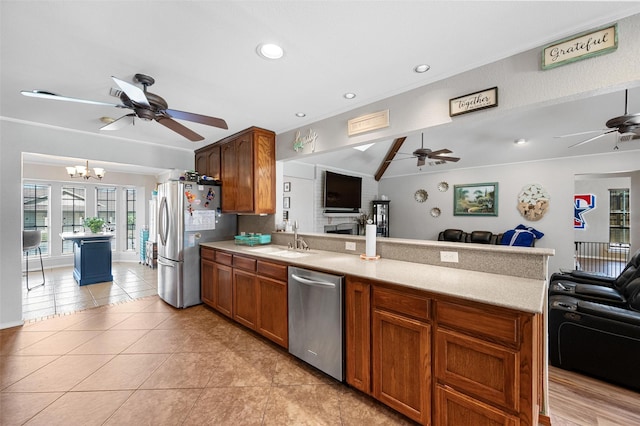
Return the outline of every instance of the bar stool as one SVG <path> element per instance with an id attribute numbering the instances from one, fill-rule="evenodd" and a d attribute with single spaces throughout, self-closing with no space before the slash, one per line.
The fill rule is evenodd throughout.
<path id="1" fill-rule="evenodd" d="M 42 258 L 40 245 L 41 243 L 41 230 L 23 230 L 23 250 L 26 255 L 26 283 L 28 291 L 34 288 L 45 285 L 45 278 Z M 42 283 L 30 288 L 29 285 L 29 269 L 28 265 L 29 251 L 33 249 L 37 249 L 39 253 L 41 266 L 42 276 L 43 280 Z"/>

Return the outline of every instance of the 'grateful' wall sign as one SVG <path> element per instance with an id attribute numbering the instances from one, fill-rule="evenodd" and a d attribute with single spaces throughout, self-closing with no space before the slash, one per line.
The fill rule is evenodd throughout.
<path id="1" fill-rule="evenodd" d="M 449 113 L 450 117 L 463 114 L 482 109 L 498 106 L 498 90 L 497 86 L 492 88 L 455 98 L 449 100 Z"/>
<path id="2" fill-rule="evenodd" d="M 548 69 L 611 52 L 617 49 L 618 44 L 617 29 L 617 24 L 588 33 L 585 33 L 561 40 L 544 48 L 542 56 L 542 69 Z"/>

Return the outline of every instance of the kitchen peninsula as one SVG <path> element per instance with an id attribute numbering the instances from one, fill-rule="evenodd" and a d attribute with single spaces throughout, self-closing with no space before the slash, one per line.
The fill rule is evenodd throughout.
<path id="1" fill-rule="evenodd" d="M 111 240 L 115 234 L 107 233 L 60 233 L 61 240 L 68 240 L 73 241 L 74 253 L 74 267 L 73 274 L 74 278 L 80 286 L 102 282 L 108 282 L 113 280 L 112 271 L 112 265 Z"/>
<path id="2" fill-rule="evenodd" d="M 286 335 L 277 342 L 260 324 L 261 282 L 286 286 L 286 278 L 273 279 L 270 274 L 291 265 L 345 276 L 346 383 L 421 423 L 442 425 L 473 424 L 533 425 L 549 423 L 547 405 L 545 321 L 547 261 L 555 252 L 550 249 L 526 248 L 390 239 L 378 243 L 379 261 L 362 260 L 358 254 L 364 251 L 364 238 L 305 233 L 304 237 L 313 250 L 286 255 L 255 247 L 239 246 L 229 241 L 202 244 L 202 280 L 203 301 L 246 326 L 246 318 L 252 318 L 251 328 L 286 348 Z M 238 273 L 243 279 L 243 291 L 238 293 L 231 287 L 217 294 L 217 268 L 231 285 L 237 264 L 240 268 Z M 292 234 L 274 233 L 271 241 L 285 253 Z M 456 251 L 460 262 L 450 265 L 439 263 L 441 251 Z M 218 294 L 231 298 L 235 301 L 226 312 L 216 308 Z M 345 240 L 356 242 L 357 251 L 345 251 Z M 250 294 L 254 301 L 248 305 L 237 299 Z M 240 319 L 235 319 L 234 305 L 242 308 Z M 248 282 L 255 282 L 255 292 L 246 292 Z M 286 311 L 285 298 L 275 305 Z M 278 318 L 278 312 L 271 312 L 268 319 Z M 256 281 L 246 281 L 252 275 Z M 286 319 L 285 311 L 279 318 Z"/>

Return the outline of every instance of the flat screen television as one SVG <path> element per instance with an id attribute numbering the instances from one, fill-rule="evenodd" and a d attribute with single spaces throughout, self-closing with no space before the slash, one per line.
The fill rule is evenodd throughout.
<path id="1" fill-rule="evenodd" d="M 335 209 L 344 210 L 349 209 L 355 211 L 361 208 L 362 188 L 362 178 L 358 177 L 345 175 L 327 171 L 325 173 L 324 209 Z"/>

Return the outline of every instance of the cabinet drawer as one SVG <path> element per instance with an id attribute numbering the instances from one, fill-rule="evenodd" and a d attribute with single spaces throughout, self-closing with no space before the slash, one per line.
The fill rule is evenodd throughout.
<path id="1" fill-rule="evenodd" d="M 436 331 L 435 365 L 436 377 L 439 383 L 447 384 L 477 398 L 517 412 L 519 408 L 518 388 L 519 382 L 519 354 L 506 348 L 465 335 L 441 329 Z"/>
<path id="2" fill-rule="evenodd" d="M 206 247 L 201 247 L 200 251 L 201 255 L 201 259 L 204 259 L 213 261 L 214 259 L 214 250 L 210 248 Z"/>
<path id="3" fill-rule="evenodd" d="M 520 342 L 520 316 L 516 313 L 493 307 L 478 308 L 446 302 L 438 301 L 436 305 L 436 319 L 439 325 L 445 325 L 461 331 L 465 331 L 476 336 L 481 336 L 485 337 L 489 340 L 500 342 L 518 349 Z"/>
<path id="4" fill-rule="evenodd" d="M 277 280 L 283 281 L 287 281 L 287 267 L 286 265 L 269 262 L 258 260 L 257 265 L 257 274 L 273 278 Z"/>
<path id="5" fill-rule="evenodd" d="M 442 386 L 438 385 L 436 388 L 436 408 L 434 424 L 446 426 L 470 425 L 479 426 L 494 426 L 498 425 L 507 426 L 518 426 L 520 422 L 519 418 L 515 417 L 488 405 L 455 391 L 447 386 Z"/>
<path id="6" fill-rule="evenodd" d="M 219 251 L 215 251 L 215 261 L 218 263 L 230 266 L 232 266 L 232 261 L 233 257 L 231 254 L 224 252 Z"/>
<path id="7" fill-rule="evenodd" d="M 256 259 L 242 256 L 234 255 L 233 258 L 233 267 L 254 272 L 256 269 Z"/>
<path id="8" fill-rule="evenodd" d="M 373 308 L 386 310 L 394 312 L 420 320 L 427 321 L 430 319 L 430 311 L 429 313 L 430 302 L 429 298 L 379 287 L 375 286 L 373 290 Z"/>

